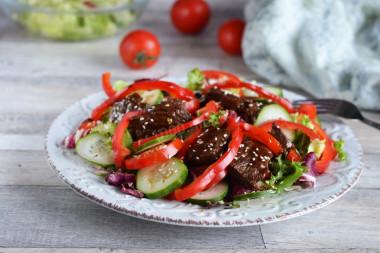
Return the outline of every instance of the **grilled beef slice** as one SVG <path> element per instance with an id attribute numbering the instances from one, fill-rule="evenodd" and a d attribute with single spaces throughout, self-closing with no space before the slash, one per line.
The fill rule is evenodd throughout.
<path id="1" fill-rule="evenodd" d="M 165 97 L 160 104 L 153 106 L 147 110 L 145 114 L 138 116 L 132 118 L 130 122 L 129 128 L 128 128 L 134 139 L 138 139 L 147 138 L 167 130 L 183 124 L 187 122 L 192 120 L 191 114 L 187 110 L 180 99 L 168 97 Z"/>
<path id="2" fill-rule="evenodd" d="M 297 149 L 295 147 L 291 141 L 287 138 L 276 123 L 274 123 L 273 122 L 271 131 L 268 133 L 270 134 L 280 143 L 282 147 L 282 151 L 281 153 L 285 156 L 287 156 L 290 150 L 294 149 L 293 150 L 298 153 Z"/>
<path id="3" fill-rule="evenodd" d="M 206 101 L 213 100 L 220 103 L 224 109 L 228 109 L 233 110 L 245 121 L 252 124 L 255 122 L 257 117 L 263 106 L 263 103 L 254 101 L 255 97 L 241 97 L 234 94 L 228 91 L 224 90 L 218 89 L 214 87 L 206 92 L 205 97 Z"/>
<path id="4" fill-rule="evenodd" d="M 270 174 L 269 168 L 268 166 L 273 154 L 267 147 L 257 141 L 253 141 L 247 137 L 244 137 L 237 154 L 234 159 L 227 168 L 229 174 L 239 182 L 244 187 L 253 190 L 255 189 L 255 184 L 267 178 Z"/>
<path id="5" fill-rule="evenodd" d="M 227 150 L 228 146 L 231 136 L 230 132 L 222 128 L 217 128 L 210 126 L 200 135 L 195 143 L 191 146 L 186 154 L 185 159 L 185 163 L 193 167 L 209 165 L 213 163 L 218 160 L 223 153 Z"/>
<path id="6" fill-rule="evenodd" d="M 244 104 L 237 112 L 237 113 L 242 119 L 248 123 L 252 124 L 256 121 L 257 117 L 264 105 L 263 103 L 259 102 L 255 102 L 253 97 L 243 97 Z"/>
<path id="7" fill-rule="evenodd" d="M 242 98 L 226 90 L 222 90 L 215 87 L 213 88 L 212 88 L 206 92 L 205 97 L 207 101 L 213 100 L 220 103 L 221 104 L 223 108 L 237 111 L 241 108 L 244 107 L 244 102 Z"/>
<path id="8" fill-rule="evenodd" d="M 144 111 L 148 108 L 147 104 L 142 102 L 142 98 L 139 94 L 135 93 L 134 93 L 121 100 L 114 103 L 111 110 L 109 120 L 114 123 L 117 124 L 122 118 L 125 113 L 138 110 L 142 110 Z"/>

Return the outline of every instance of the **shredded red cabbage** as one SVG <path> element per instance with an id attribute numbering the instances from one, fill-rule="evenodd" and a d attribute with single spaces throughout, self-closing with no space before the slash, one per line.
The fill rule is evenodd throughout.
<path id="1" fill-rule="evenodd" d="M 198 171 L 192 168 L 189 168 L 188 170 L 189 174 L 193 177 L 194 181 L 197 177 L 199 177 L 201 173 Z"/>
<path id="2" fill-rule="evenodd" d="M 140 198 L 143 198 L 144 194 L 140 191 L 135 189 L 131 189 L 124 186 L 126 185 L 122 184 L 121 187 L 121 191 L 126 194 L 142 199 Z"/>
<path id="3" fill-rule="evenodd" d="M 134 174 L 126 174 L 119 172 L 109 172 L 105 180 L 110 184 L 116 186 L 120 186 L 123 184 L 129 185 L 128 186 L 128 187 L 133 188 L 135 187 L 135 180 L 136 178 Z"/>
<path id="4" fill-rule="evenodd" d="M 105 180 L 110 184 L 121 188 L 121 191 L 126 194 L 140 198 L 144 196 L 142 192 L 137 190 L 135 185 L 136 181 L 136 176 L 133 174 L 123 173 L 120 171 L 116 172 L 109 172 Z"/>
<path id="5" fill-rule="evenodd" d="M 244 194 L 251 193 L 252 191 L 243 187 L 240 183 L 235 180 L 233 180 L 230 185 L 232 186 L 231 189 L 231 197 L 238 195 L 242 195 Z"/>
<path id="6" fill-rule="evenodd" d="M 87 135 L 91 132 L 91 129 L 84 130 L 82 129 L 83 130 L 78 130 L 74 133 L 69 135 L 62 141 L 62 145 L 66 148 L 73 149 L 71 148 L 75 148 L 75 146 L 78 140 L 83 137 Z"/>
<path id="7" fill-rule="evenodd" d="M 234 110 L 228 110 L 227 120 L 229 118 L 235 119 L 237 123 L 241 123 L 245 122 L 244 120 L 240 118 Z"/>
<path id="8" fill-rule="evenodd" d="M 307 168 L 309 172 L 304 172 L 303 174 L 298 180 L 301 184 L 307 187 L 314 187 L 316 180 L 316 176 L 318 175 L 318 171 L 316 166 L 317 158 L 316 154 L 313 152 L 311 152 L 307 154 L 304 159 L 304 163 L 301 165 L 307 167 Z"/>
<path id="9" fill-rule="evenodd" d="M 134 81 L 135 83 L 145 81 L 152 81 L 159 80 L 166 77 L 167 75 L 168 77 L 168 73 L 167 73 L 165 74 L 164 74 L 160 76 L 157 78 L 143 78 L 135 80 Z"/>

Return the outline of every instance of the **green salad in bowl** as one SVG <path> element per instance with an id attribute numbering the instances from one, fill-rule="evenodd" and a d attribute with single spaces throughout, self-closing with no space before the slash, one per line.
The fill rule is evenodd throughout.
<path id="1" fill-rule="evenodd" d="M 13 19 L 25 27 L 32 32 L 52 39 L 59 40 L 75 41 L 86 40 L 101 38 L 113 35 L 120 29 L 130 26 L 137 18 L 140 15 L 148 0 L 17 0 L 0 0 L 2 4 L 9 13 Z"/>

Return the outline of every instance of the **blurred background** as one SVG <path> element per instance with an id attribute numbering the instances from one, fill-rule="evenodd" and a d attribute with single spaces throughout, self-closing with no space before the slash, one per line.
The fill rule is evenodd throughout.
<path id="1" fill-rule="evenodd" d="M 144 77 L 158 77 L 167 73 L 173 76 L 183 76 L 195 67 L 202 69 L 224 69 L 243 77 L 251 78 L 255 76 L 244 63 L 242 57 L 227 54 L 218 47 L 217 36 L 219 26 L 224 22 L 232 18 L 243 18 L 244 0 L 235 1 L 233 5 L 228 4 L 224 9 L 222 1 L 212 1 L 208 3 L 213 11 L 208 24 L 201 33 L 194 35 L 185 35 L 179 32 L 171 23 L 169 11 L 174 1 L 162 0 L 157 0 L 149 2 L 140 18 L 132 28 L 124 28 L 113 36 L 95 40 L 76 42 L 56 41 L 33 35 L 26 29 L 9 19 L 4 9 L 0 10 L 0 75 L 7 78 L 8 85 L 2 85 L 2 91 L 0 96 L 7 96 L 16 86 L 27 94 L 37 85 L 44 85 L 43 89 L 38 90 L 41 94 L 40 99 L 57 94 L 61 94 L 56 98 L 57 103 L 50 105 L 60 111 L 69 104 L 67 100 L 73 102 L 85 96 L 101 89 L 101 73 L 111 71 L 113 80 L 132 80 Z M 119 55 L 119 45 L 122 39 L 131 29 L 145 29 L 155 34 L 161 45 L 161 55 L 157 64 L 145 70 L 132 70 L 125 66 Z"/>

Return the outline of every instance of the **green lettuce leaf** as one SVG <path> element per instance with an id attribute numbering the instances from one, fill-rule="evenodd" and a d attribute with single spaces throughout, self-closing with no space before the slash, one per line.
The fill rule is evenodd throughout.
<path id="1" fill-rule="evenodd" d="M 344 142 L 344 140 L 340 138 L 339 140 L 334 142 L 334 145 L 338 153 L 339 160 L 342 162 L 347 160 L 348 156 L 347 155 L 343 150 Z"/>
<path id="2" fill-rule="evenodd" d="M 202 90 L 202 86 L 204 85 L 206 81 L 205 78 L 200 69 L 196 68 L 194 69 L 188 73 L 188 78 L 186 88 L 187 88 L 194 91 L 197 90 Z"/>

